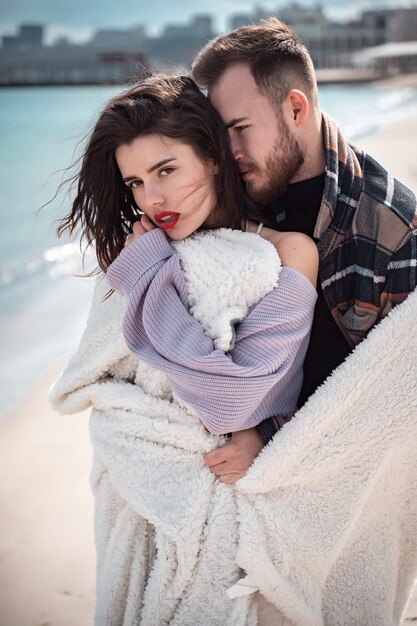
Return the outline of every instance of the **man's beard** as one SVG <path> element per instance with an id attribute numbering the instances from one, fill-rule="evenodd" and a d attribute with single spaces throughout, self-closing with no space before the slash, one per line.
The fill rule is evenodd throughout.
<path id="1" fill-rule="evenodd" d="M 287 187 L 289 183 L 299 171 L 304 162 L 305 156 L 297 140 L 291 135 L 285 122 L 281 119 L 280 124 L 280 130 L 281 140 L 274 145 L 265 163 L 265 168 L 267 175 L 267 180 L 262 187 L 253 189 L 249 180 L 246 186 L 247 193 L 251 198 L 262 205 L 269 204 L 283 193 Z M 254 172 L 259 171 L 256 165 L 253 165 Z"/>

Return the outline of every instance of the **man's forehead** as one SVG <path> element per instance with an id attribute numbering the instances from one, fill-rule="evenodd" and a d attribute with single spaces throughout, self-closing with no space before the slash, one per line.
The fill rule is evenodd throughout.
<path id="1" fill-rule="evenodd" d="M 208 94 L 210 100 L 213 105 L 218 111 L 225 122 L 229 126 L 234 119 L 247 118 L 251 116 L 255 107 L 254 100 L 258 99 L 260 95 L 249 69 L 240 65 L 229 68 L 222 74 L 213 86 L 209 89 Z"/>
<path id="2" fill-rule="evenodd" d="M 229 128 L 238 124 L 256 120 L 265 112 L 267 107 L 269 111 L 270 106 L 267 100 L 261 96 L 253 97 L 247 94 L 216 91 L 214 94 L 209 94 L 211 103 L 218 112 L 224 123 Z"/>
<path id="3" fill-rule="evenodd" d="M 209 90 L 209 94 L 214 94 L 226 92 L 231 92 L 231 95 L 238 95 L 240 91 L 246 92 L 254 94 L 258 92 L 257 86 L 250 69 L 247 64 L 239 63 L 228 67 L 224 71 L 217 79 L 213 86 Z"/>
<path id="4" fill-rule="evenodd" d="M 252 114 L 252 105 L 253 101 L 249 98 L 242 97 L 236 99 L 235 94 L 216 92 L 213 95 L 209 93 L 210 101 L 217 110 L 227 126 L 233 125 L 251 116 Z"/>

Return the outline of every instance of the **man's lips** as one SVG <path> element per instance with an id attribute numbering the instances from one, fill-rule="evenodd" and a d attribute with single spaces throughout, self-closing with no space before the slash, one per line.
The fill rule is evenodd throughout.
<path id="1" fill-rule="evenodd" d="M 242 179 L 243 180 L 247 180 L 251 177 L 252 173 L 252 171 L 251 169 L 247 169 L 243 171 L 240 171 L 240 175 Z"/>
<path id="2" fill-rule="evenodd" d="M 176 225 L 180 216 L 180 213 L 174 212 L 163 211 L 154 215 L 154 219 L 155 221 L 161 229 L 166 230 L 171 228 Z"/>

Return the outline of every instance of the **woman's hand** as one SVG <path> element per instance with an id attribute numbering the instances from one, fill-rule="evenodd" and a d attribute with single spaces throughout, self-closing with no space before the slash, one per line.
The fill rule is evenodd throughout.
<path id="1" fill-rule="evenodd" d="M 205 463 L 213 474 L 217 476 L 221 482 L 231 484 L 244 476 L 263 447 L 262 437 L 256 428 L 251 428 L 233 433 L 231 439 L 222 446 L 215 449 L 207 453 L 204 457 Z"/>
<path id="2" fill-rule="evenodd" d="M 132 230 L 133 232 L 127 236 L 126 240 L 124 245 L 125 247 L 141 236 L 150 231 L 155 229 L 156 227 L 146 215 L 142 215 L 140 219 L 133 224 Z"/>

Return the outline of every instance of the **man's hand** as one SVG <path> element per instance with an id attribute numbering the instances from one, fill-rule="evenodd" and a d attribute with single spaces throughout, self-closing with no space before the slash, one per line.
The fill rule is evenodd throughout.
<path id="1" fill-rule="evenodd" d="M 207 453 L 204 458 L 206 464 L 212 473 L 219 477 L 220 481 L 225 483 L 232 484 L 245 475 L 252 463 L 263 447 L 262 437 L 256 428 L 252 428 L 245 430 L 233 433 L 231 439 L 226 444 Z"/>
<path id="2" fill-rule="evenodd" d="M 130 244 L 135 240 L 144 234 L 156 228 L 156 227 L 152 222 L 146 215 L 142 215 L 140 220 L 134 223 L 132 229 L 133 232 L 127 236 L 124 246 L 126 247 Z"/>

